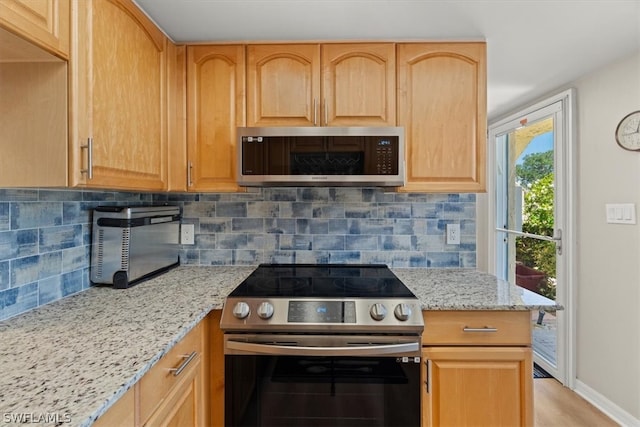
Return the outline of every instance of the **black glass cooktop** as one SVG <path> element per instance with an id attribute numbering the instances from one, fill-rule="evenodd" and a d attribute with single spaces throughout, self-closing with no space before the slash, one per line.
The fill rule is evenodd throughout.
<path id="1" fill-rule="evenodd" d="M 359 297 L 364 298 L 415 298 L 414 294 L 396 277 L 386 265 L 378 264 L 365 265 L 321 264 L 260 264 L 253 273 L 231 292 L 230 297 L 307 297 L 340 298 L 344 297 L 355 298 Z"/>

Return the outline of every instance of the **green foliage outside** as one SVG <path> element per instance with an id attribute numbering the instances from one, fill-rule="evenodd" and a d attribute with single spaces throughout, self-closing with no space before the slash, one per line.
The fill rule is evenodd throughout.
<path id="1" fill-rule="evenodd" d="M 536 153 L 525 156 L 521 165 L 517 165 L 516 170 L 517 178 L 525 190 L 524 199 L 522 232 L 548 236 L 552 236 L 554 232 L 554 186 L 553 163 L 553 150 L 542 153 Z M 556 287 L 555 282 L 556 264 L 555 243 L 531 238 L 521 238 L 516 240 L 516 259 L 520 261 L 527 266 L 535 268 L 546 274 L 545 282 L 541 285 L 540 293 L 549 298 L 555 300 Z"/>
<path id="2" fill-rule="evenodd" d="M 526 189 L 531 187 L 536 181 L 550 174 L 553 174 L 554 168 L 554 157 L 553 149 L 545 152 L 535 153 L 530 154 L 524 157 L 522 164 L 516 166 L 516 175 L 521 186 Z"/>

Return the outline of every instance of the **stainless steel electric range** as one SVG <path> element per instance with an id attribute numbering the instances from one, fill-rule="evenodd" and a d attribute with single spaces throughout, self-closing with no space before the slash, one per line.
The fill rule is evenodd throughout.
<path id="1" fill-rule="evenodd" d="M 221 320 L 221 328 L 224 332 L 225 364 L 225 414 L 226 426 L 420 426 L 420 354 L 423 320 L 418 299 L 385 265 L 289 264 L 262 264 L 226 298 Z"/>

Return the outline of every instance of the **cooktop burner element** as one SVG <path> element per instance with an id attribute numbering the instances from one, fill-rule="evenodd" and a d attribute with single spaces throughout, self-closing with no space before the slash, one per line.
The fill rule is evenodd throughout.
<path id="1" fill-rule="evenodd" d="M 324 333 L 388 333 L 413 334 L 422 332 L 423 322 L 419 302 L 411 290 L 400 281 L 386 265 L 310 264 L 260 264 L 253 273 L 232 291 L 225 301 L 220 327 L 225 331 L 305 333 L 313 332 Z"/>

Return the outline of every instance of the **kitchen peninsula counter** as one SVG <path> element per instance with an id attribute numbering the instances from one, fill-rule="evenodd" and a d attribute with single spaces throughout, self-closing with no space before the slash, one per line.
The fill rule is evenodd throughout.
<path id="1" fill-rule="evenodd" d="M 29 419 L 43 425 L 89 426 L 129 389 L 168 351 L 212 310 L 221 309 L 225 298 L 255 267 L 184 267 L 176 268 L 124 291 L 106 287 L 93 287 L 81 293 L 38 308 L 0 323 L 0 361 L 4 372 L 0 379 L 0 425 L 16 425 Z M 481 272 L 467 269 L 433 269 L 393 268 L 393 272 L 418 296 L 422 310 L 551 310 L 560 308 L 550 300 Z"/>

